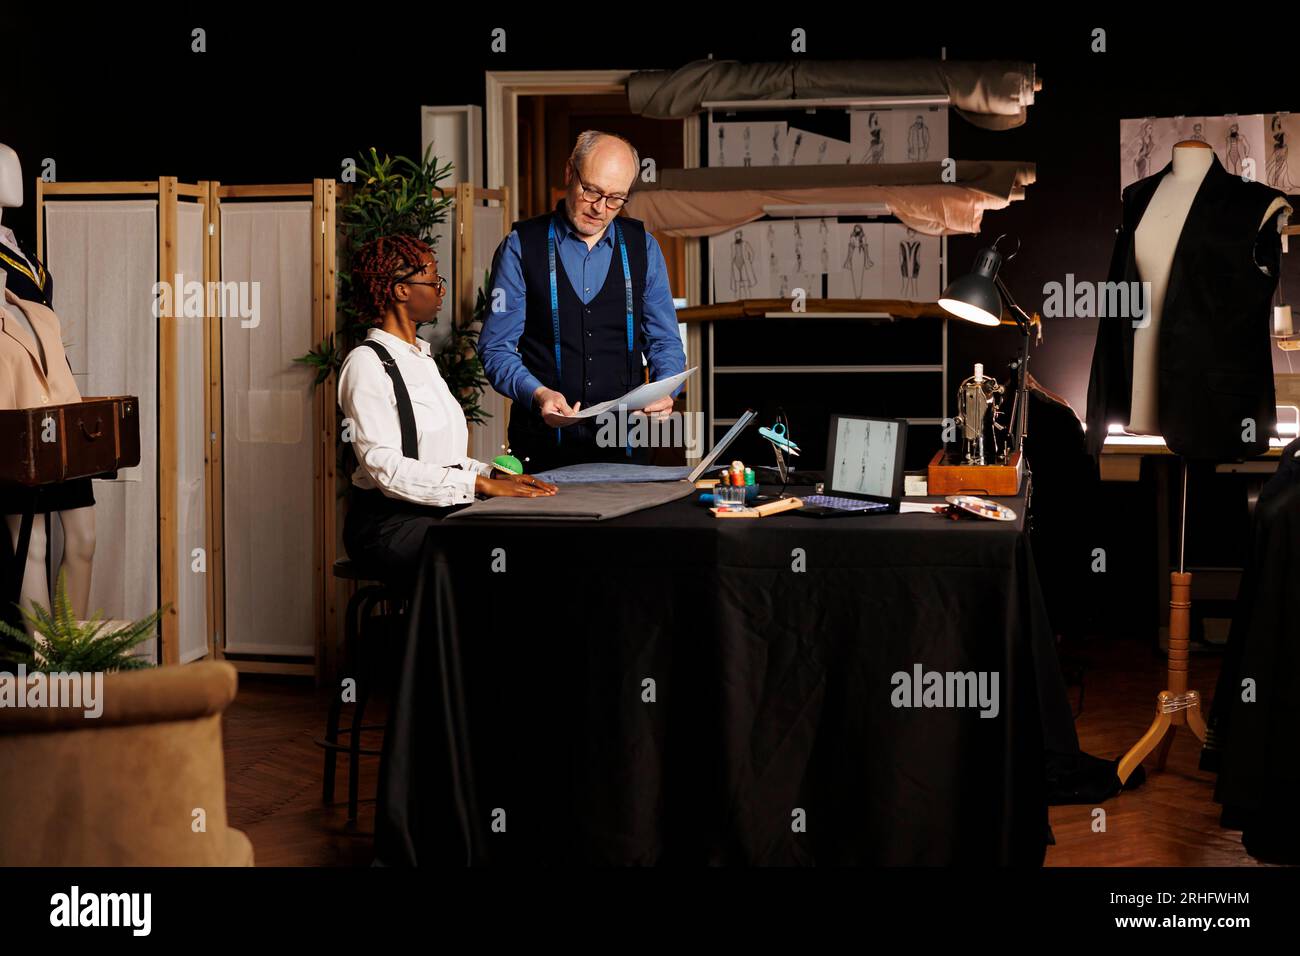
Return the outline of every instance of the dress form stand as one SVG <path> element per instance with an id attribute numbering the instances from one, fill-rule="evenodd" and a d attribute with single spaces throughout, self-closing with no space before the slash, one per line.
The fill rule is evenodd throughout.
<path id="1" fill-rule="evenodd" d="M 1178 726 L 1187 726 L 1203 743 L 1207 733 L 1199 692 L 1188 689 L 1189 643 L 1192 575 L 1184 570 L 1187 520 L 1188 464 L 1184 458 L 1181 462 L 1182 489 L 1180 498 L 1178 570 L 1170 572 L 1169 637 L 1166 689 L 1158 694 L 1155 717 L 1147 733 L 1121 758 L 1116 772 L 1123 784 L 1148 755 L 1157 751 L 1157 769 L 1163 770 Z M 1152 281 L 1151 317 L 1153 326 L 1159 323 L 1173 259 L 1191 206 L 1205 174 L 1216 161 L 1210 146 L 1202 141 L 1182 141 L 1173 148 L 1172 173 L 1160 183 L 1138 225 L 1133 250 L 1143 279 Z M 1144 328 L 1145 339 L 1134 341 L 1134 388 L 1129 427 L 1141 434 L 1159 434 L 1155 384 L 1158 379 L 1155 327 Z M 1278 196 L 1268 208 L 1260 225 L 1261 230 L 1280 213 L 1290 212 L 1285 197 Z M 1147 371 L 1139 380 L 1139 365 Z"/>
<path id="2" fill-rule="evenodd" d="M 1157 697 L 1156 714 L 1152 724 L 1144 736 L 1125 754 L 1118 764 L 1117 777 L 1124 784 L 1133 772 L 1152 751 L 1157 751 L 1156 769 L 1163 770 L 1178 727 L 1186 725 L 1203 744 L 1207 735 L 1199 692 L 1188 689 L 1188 673 L 1192 574 L 1184 571 L 1186 531 L 1188 464 L 1184 459 L 1181 463 L 1182 483 L 1180 501 L 1179 553 L 1178 570 L 1170 573 L 1170 600 L 1168 654 L 1166 687 Z"/>
<path id="3" fill-rule="evenodd" d="M 1172 150 L 1173 171 L 1160 185 L 1138 227 L 1133 249 L 1142 278 L 1151 282 L 1149 325 L 1134 342 L 1134 391 L 1128 428 L 1142 434 L 1160 434 L 1157 404 L 1158 358 L 1156 344 L 1176 248 L 1197 195 L 1216 158 L 1207 144 L 1198 141 L 1179 142 Z M 1177 727 L 1186 725 L 1203 740 L 1206 732 L 1198 692 L 1187 690 L 1192 574 L 1185 572 L 1185 556 L 1188 472 L 1186 459 L 1180 461 L 1182 482 L 1179 515 L 1179 557 L 1176 571 L 1170 571 L 1168 656 L 1165 688 L 1157 696 L 1155 717 L 1147 733 L 1121 758 L 1116 772 L 1123 784 L 1148 755 L 1157 748 L 1157 769 L 1163 770 Z"/>

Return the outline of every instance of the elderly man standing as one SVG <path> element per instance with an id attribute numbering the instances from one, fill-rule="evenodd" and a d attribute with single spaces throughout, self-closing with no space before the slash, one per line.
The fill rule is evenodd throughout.
<path id="1" fill-rule="evenodd" d="M 622 395 L 644 380 L 644 354 L 653 381 L 682 372 L 686 368 L 664 258 L 659 245 L 638 220 L 617 214 L 627 202 L 641 164 L 636 150 L 627 140 L 611 134 L 588 130 L 579 136 L 565 169 L 566 195 L 553 212 L 517 223 L 496 251 L 489 286 L 489 308 L 477 345 L 486 375 L 494 388 L 514 402 L 508 431 L 511 450 L 533 473 L 568 464 L 597 461 L 645 462 L 650 457 L 648 448 L 606 447 L 597 439 L 615 432 L 594 419 L 567 426 L 556 418 Z M 665 397 L 644 410 L 659 417 L 671 411 L 672 397 Z"/>

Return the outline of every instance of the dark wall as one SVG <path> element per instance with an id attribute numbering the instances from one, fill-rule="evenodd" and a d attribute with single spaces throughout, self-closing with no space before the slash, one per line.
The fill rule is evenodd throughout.
<path id="1" fill-rule="evenodd" d="M 18 150 L 29 182 L 45 157 L 54 157 L 62 180 L 151 178 L 163 174 L 237 182 L 271 182 L 337 176 L 343 159 L 369 147 L 410 154 L 419 153 L 419 105 L 483 103 L 485 69 L 670 67 L 704 56 L 764 61 L 788 58 L 791 27 L 807 29 L 809 56 L 819 58 L 937 56 L 943 47 L 951 59 L 1000 58 L 1035 61 L 1044 86 L 1025 126 L 1007 132 L 985 132 L 953 117 L 950 149 L 957 157 L 1030 160 L 1038 164 L 1038 180 L 1025 201 L 986 216 L 983 236 L 950 241 L 952 275 L 965 270 L 980 243 L 1004 231 L 1020 238 L 1023 250 L 1004 274 L 1026 309 L 1038 307 L 1046 282 L 1105 277 L 1118 210 L 1118 131 L 1120 118 L 1153 115 L 1244 113 L 1300 108 L 1300 78 L 1272 27 L 1237 25 L 1184 33 L 1116 18 L 1053 20 L 1051 27 L 997 27 L 934 16 L 886 28 L 846 30 L 835 10 L 786 22 L 768 16 L 710 21 L 692 12 L 689 22 L 664 16 L 604 19 L 585 7 L 562 6 L 547 20 L 509 15 L 461 20 L 451 8 L 386 8 L 383 13 L 315 24 L 260 14 L 253 21 L 204 13 L 166 14 L 141 27 L 125 27 L 121 20 L 6 20 L 4 46 L 18 90 L 0 103 L 0 140 Z M 1045 384 L 1068 397 L 1082 414 L 1095 319 L 1051 321 L 1033 367 Z M 983 360 L 993 372 L 1015 351 L 1014 334 L 953 326 L 951 360 L 956 371 Z M 31 202 L 4 217 L 25 241 L 33 237 Z M 190 29 L 206 28 L 208 53 L 190 52 Z M 1284 289 L 1300 288 L 1296 255 L 1285 263 Z M 507 52 L 490 52 L 490 31 L 506 28 Z M 1090 52 L 1091 30 L 1106 29 L 1107 53 Z"/>
<path id="2" fill-rule="evenodd" d="M 692 7 L 688 18 L 674 17 L 670 6 L 624 5 L 643 16 L 631 21 L 601 6 L 560 4 L 544 22 L 508 13 L 475 19 L 459 19 L 453 7 L 359 7 L 348 19 L 280 21 L 262 10 L 247 21 L 204 13 L 163 16 L 139 28 L 71 13 L 28 22 L 6 10 L 2 36 L 7 95 L 0 101 L 0 141 L 18 149 L 29 183 L 44 157 L 56 158 L 60 180 L 152 178 L 162 174 L 237 182 L 279 182 L 338 176 L 342 160 L 367 148 L 412 155 L 419 152 L 418 108 L 423 104 L 483 104 L 485 69 L 667 68 L 709 55 L 751 61 L 787 59 L 792 26 L 807 29 L 809 56 L 826 59 L 936 57 L 945 46 L 950 59 L 1010 59 L 1036 62 L 1044 86 L 1025 126 L 1008 132 L 983 132 L 953 117 L 950 149 L 956 157 L 1033 161 L 1039 178 L 1024 201 L 985 217 L 983 236 L 951 240 L 952 275 L 963 273 L 980 244 L 1003 232 L 1019 237 L 1023 249 L 1003 274 L 1026 309 L 1040 308 L 1045 283 L 1104 278 L 1119 212 L 1118 134 L 1121 117 L 1300 110 L 1300 77 L 1284 31 L 1222 16 L 1209 31 L 1198 17 L 1187 31 L 1115 17 L 1085 19 L 1039 8 L 1051 21 L 1017 11 L 1027 25 L 1007 27 L 1013 11 L 991 8 L 982 19 L 956 20 L 929 6 L 897 24 L 860 25 L 843 5 L 781 15 L 761 8 L 711 23 Z M 1110 520 L 1098 523 L 1070 566 L 1081 575 L 1093 544 L 1108 548 L 1112 566 L 1100 601 L 1121 626 L 1145 629 L 1153 612 L 1154 494 L 1148 482 L 1106 489 Z M 1082 415 L 1096 320 L 1051 320 L 1032 368 L 1045 385 L 1065 395 Z M 950 362 L 957 373 L 982 360 L 994 375 L 1016 349 L 1015 334 L 952 323 Z M 32 206 L 4 216 L 26 242 L 33 238 Z M 1284 261 L 1283 291 L 1300 290 L 1299 248 Z M 206 28 L 208 53 L 190 53 L 190 29 Z M 490 30 L 507 29 L 507 53 L 490 52 Z M 1092 29 L 1105 28 L 1107 53 L 1091 52 Z M 1130 603 L 1145 609 L 1141 618 L 1124 611 Z"/>

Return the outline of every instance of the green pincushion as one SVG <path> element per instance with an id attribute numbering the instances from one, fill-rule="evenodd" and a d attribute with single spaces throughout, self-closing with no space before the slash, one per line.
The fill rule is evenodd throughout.
<path id="1" fill-rule="evenodd" d="M 508 473 L 517 475 L 523 473 L 523 467 L 521 462 L 514 455 L 504 454 L 496 457 L 492 463 L 495 468 Z"/>

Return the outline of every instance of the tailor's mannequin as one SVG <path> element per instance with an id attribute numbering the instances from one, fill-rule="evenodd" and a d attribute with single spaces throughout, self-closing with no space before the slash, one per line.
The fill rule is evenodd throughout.
<path id="1" fill-rule="evenodd" d="M 86 507 L 58 512 L 64 533 L 62 568 L 66 574 L 67 591 L 74 615 L 79 619 L 87 618 L 96 537 L 94 507 Z M 45 523 L 39 514 L 33 520 L 20 600 L 23 608 L 29 609 L 35 601 L 51 608 L 51 591 L 46 573 L 47 539 Z M 7 146 L 0 144 L 0 217 L 5 209 L 22 207 L 23 197 L 21 166 L 17 154 Z M 21 515 L 5 515 L 15 550 L 20 530 Z M 10 230 L 0 225 L 0 243 L 21 254 Z M 7 275 L 0 269 L 0 304 L 4 304 L 4 291 Z M 65 356 L 45 356 L 47 368 L 52 361 L 65 361 Z M 25 316 L 20 316 L 20 324 L 29 325 Z M 20 312 L 11 306 L 5 306 L 12 312 Z"/>
<path id="2" fill-rule="evenodd" d="M 1209 145 L 1198 140 L 1178 142 L 1173 149 L 1172 168 L 1159 184 L 1135 232 L 1134 255 L 1140 280 L 1150 283 L 1149 323 L 1134 330 L 1133 373 L 1130 420 L 1125 429 L 1132 434 L 1159 435 L 1158 400 L 1159 367 L 1158 332 L 1175 252 L 1186 220 L 1201 184 L 1216 157 Z M 1270 205 L 1261 222 L 1261 229 L 1281 210 L 1288 214 L 1291 207 L 1280 197 Z"/>
<path id="3" fill-rule="evenodd" d="M 0 217 L 5 207 L 21 207 L 23 196 L 21 177 L 21 167 L 16 153 L 8 146 L 0 143 Z M 27 265 L 28 269 L 34 273 L 36 269 L 19 246 L 17 239 L 12 230 L 0 221 L 0 243 Z M 0 296 L 4 288 L 0 285 Z"/>

